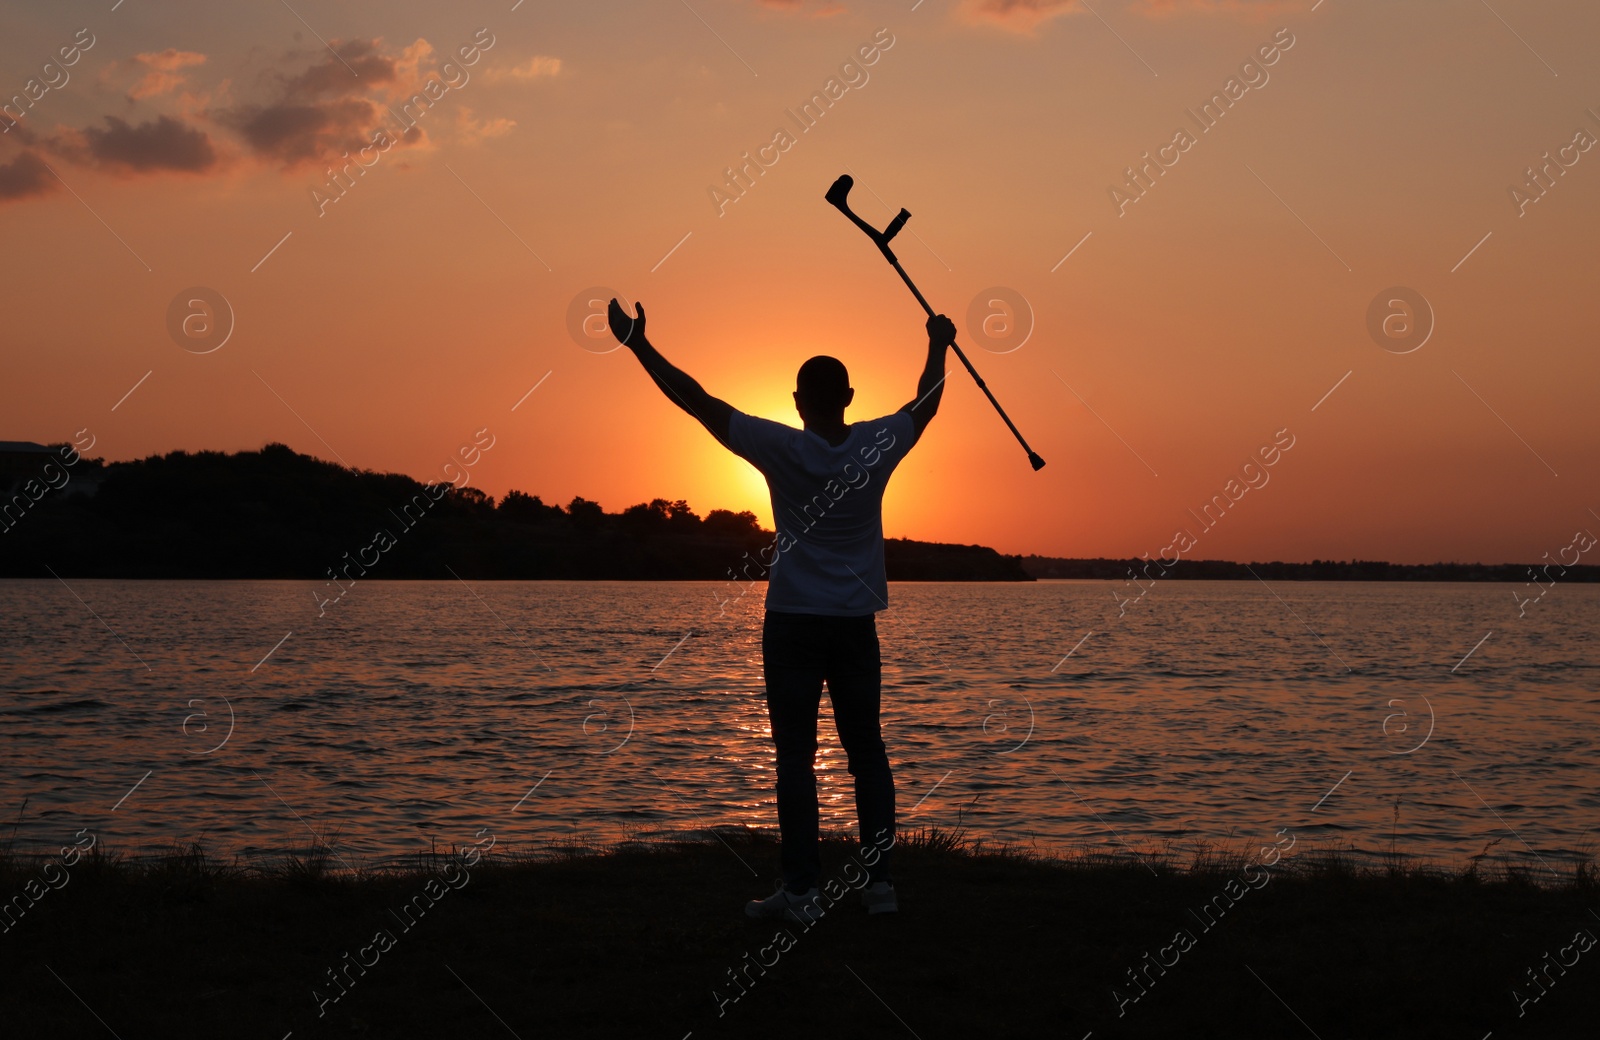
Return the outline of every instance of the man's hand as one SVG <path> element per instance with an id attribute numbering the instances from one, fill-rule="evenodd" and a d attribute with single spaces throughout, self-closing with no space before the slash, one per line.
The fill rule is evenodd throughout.
<path id="1" fill-rule="evenodd" d="M 611 332 L 623 345 L 633 348 L 646 342 L 645 333 L 646 316 L 641 303 L 636 303 L 636 316 L 630 316 L 614 297 L 609 302 L 607 317 Z"/>
<path id="2" fill-rule="evenodd" d="M 926 325 L 929 338 L 929 349 L 941 349 L 953 345 L 956 334 L 956 328 L 953 322 L 943 314 L 938 314 L 928 318 Z"/>
<path id="3" fill-rule="evenodd" d="M 607 313 L 610 330 L 619 341 L 630 349 L 652 379 L 671 401 L 694 417 L 723 445 L 727 447 L 733 409 L 727 403 L 708 394 L 697 381 L 667 361 L 645 336 L 646 316 L 642 304 L 636 303 L 636 316 L 630 316 L 614 297 L 609 302 Z"/>

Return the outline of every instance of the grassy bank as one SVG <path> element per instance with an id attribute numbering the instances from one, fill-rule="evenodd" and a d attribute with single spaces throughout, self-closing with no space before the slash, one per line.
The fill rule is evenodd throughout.
<path id="1" fill-rule="evenodd" d="M 763 833 L 723 831 L 714 839 L 525 858 L 496 849 L 470 867 L 447 856 L 420 856 L 406 868 L 335 875 L 320 858 L 265 871 L 222 864 L 197 849 L 169 857 L 119 858 L 100 847 L 40 882 L 40 861 L 0 858 L 0 898 L 12 899 L 9 931 L 0 936 L 0 1035 L 17 1038 L 112 1035 L 122 1038 L 375 1036 L 662 1037 L 1097 1037 L 1564 1037 L 1592 1035 L 1600 1010 L 1600 951 L 1574 947 L 1575 932 L 1600 936 L 1600 896 L 1587 867 L 1545 886 L 1519 875 L 1357 869 L 1333 855 L 1291 854 L 1265 873 L 1242 855 L 1178 850 L 1153 860 L 1051 859 L 975 846 L 943 833 L 905 837 L 895 855 L 901 914 L 868 919 L 850 895 L 812 928 L 744 919 L 742 902 L 771 892 L 777 846 Z M 824 863 L 836 871 L 853 853 L 845 838 L 828 839 Z M 16 897 L 33 879 L 45 892 L 18 916 Z"/>

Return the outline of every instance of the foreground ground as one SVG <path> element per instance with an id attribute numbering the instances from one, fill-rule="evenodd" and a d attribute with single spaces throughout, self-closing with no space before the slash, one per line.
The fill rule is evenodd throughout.
<path id="1" fill-rule="evenodd" d="M 727 833 L 716 840 L 527 862 L 494 853 L 467 868 L 444 857 L 417 861 L 415 872 L 339 877 L 302 862 L 271 875 L 226 869 L 198 854 L 138 865 L 94 856 L 49 875 L 42 898 L 15 900 L 41 865 L 0 857 L 0 898 L 10 899 L 10 927 L 0 938 L 0 1035 L 10 1038 L 113 1035 L 119 1038 L 372 1036 L 684 1037 L 1097 1037 L 1513 1038 L 1590 1036 L 1600 1018 L 1600 949 L 1586 949 L 1600 933 L 1600 895 L 1586 870 L 1553 888 L 1505 878 L 1357 872 L 1303 855 L 1266 873 L 1214 855 L 1157 862 L 1049 862 L 978 852 L 939 836 L 901 844 L 896 865 L 902 913 L 869 919 L 851 896 L 812 928 L 745 920 L 742 901 L 771 892 L 775 845 L 764 835 Z M 836 871 L 852 854 L 848 844 L 830 841 L 825 856 Z"/>

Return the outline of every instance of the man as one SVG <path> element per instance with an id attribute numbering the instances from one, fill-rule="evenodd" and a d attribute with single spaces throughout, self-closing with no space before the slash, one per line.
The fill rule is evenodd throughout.
<path id="1" fill-rule="evenodd" d="M 821 689 L 826 682 L 839 737 L 854 781 L 866 882 L 861 897 L 870 914 L 897 912 L 888 851 L 894 842 L 895 805 L 892 773 L 880 731 L 881 662 L 874 614 L 888 606 L 881 509 L 886 482 L 936 413 L 942 394 L 946 352 L 956 335 L 953 323 L 942 314 L 927 320 L 928 353 L 915 398 L 890 416 L 848 425 L 842 416 L 854 397 L 845 366 L 835 358 L 817 355 L 800 366 L 794 398 L 803 430 L 744 414 L 704 390 L 698 382 L 668 362 L 647 340 L 642 303 L 631 318 L 614 298 L 607 309 L 610 328 L 668 397 L 699 421 L 720 443 L 754 465 L 768 481 L 777 533 L 768 581 L 762 648 L 769 717 L 775 749 L 783 883 L 772 896 L 746 905 L 749 917 L 782 917 L 807 923 L 821 915 L 818 804 L 814 768 Z"/>

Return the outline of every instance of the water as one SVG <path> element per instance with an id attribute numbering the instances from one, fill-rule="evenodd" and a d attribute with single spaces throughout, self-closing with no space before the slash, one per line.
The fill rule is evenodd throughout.
<path id="1" fill-rule="evenodd" d="M 732 824 L 774 826 L 773 775 L 760 672 L 760 594 L 717 583 L 361 582 L 319 616 L 311 582 L 0 581 L 1 819 L 16 818 L 15 848 L 52 851 L 86 827 L 110 847 L 140 853 L 200 840 L 211 853 L 269 862 L 326 840 L 344 865 L 375 865 L 416 849 L 470 844 L 491 833 L 502 850 L 621 841 Z M 1458 869 L 1473 855 L 1551 873 L 1593 850 L 1600 816 L 1596 628 L 1598 587 L 1558 585 L 1520 614 L 1508 585 L 1166 582 L 1122 610 L 1122 583 L 898 584 L 878 624 L 885 657 L 884 728 L 896 772 L 902 828 L 964 826 L 970 835 L 1050 849 L 1126 854 L 1212 843 L 1251 849 L 1286 829 L 1306 847 L 1398 856 Z M 853 827 L 853 801 L 843 757 L 825 712 L 819 765 L 825 826 Z"/>

